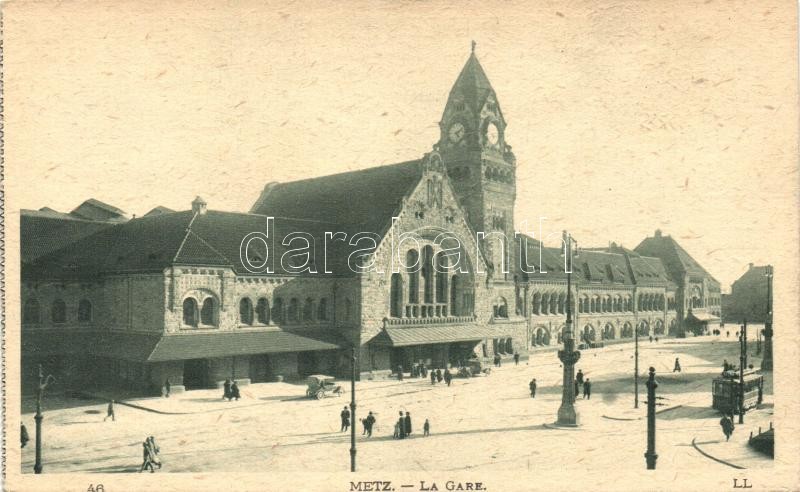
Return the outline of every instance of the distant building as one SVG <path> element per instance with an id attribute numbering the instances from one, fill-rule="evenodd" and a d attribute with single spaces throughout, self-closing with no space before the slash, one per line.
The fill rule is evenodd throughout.
<path id="1" fill-rule="evenodd" d="M 497 96 L 473 52 L 449 93 L 440 124 L 440 137 L 431 150 L 414 161 L 283 183 L 268 183 L 249 213 L 212 211 L 200 197 L 184 212 L 158 207 L 142 217 L 128 220 L 120 210 L 90 199 L 68 215 L 48 210 L 22 213 L 22 365 L 24 390 L 33 388 L 39 363 L 66 385 L 116 385 L 156 392 L 168 377 L 174 390 L 213 387 L 226 377 L 255 382 L 325 373 L 342 376 L 349 374 L 351 347 L 357 347 L 359 373 L 387 373 L 422 361 L 430 367 L 456 365 L 470 357 L 508 356 L 555 348 L 562 341 L 568 298 L 563 249 L 543 247 L 538 240 L 514 233 L 514 206 L 517 190 L 515 157 L 505 139 L 506 124 Z M 719 315 L 719 284 L 672 239 L 658 232 L 631 251 L 620 246 L 580 249 L 574 263 L 571 296 L 577 342 L 588 345 L 632 340 L 635 335 L 682 336 L 690 322 L 697 332 Z M 256 239 L 243 251 L 242 240 L 253 232 L 269 237 L 269 251 Z M 311 240 L 317 247 L 306 256 L 295 251 Z M 450 270 L 455 253 L 463 270 Z M 398 241 L 404 233 L 413 233 L 416 241 Z M 271 263 L 269 272 L 253 266 Z M 374 263 L 381 271 L 364 268 Z"/>
<path id="2" fill-rule="evenodd" d="M 769 266 L 756 266 L 751 262 L 748 269 L 740 278 L 733 282 L 731 289 L 731 294 L 723 295 L 723 315 L 725 322 L 738 323 L 745 321 L 757 323 L 765 323 L 768 308 L 767 298 L 768 292 L 766 271 Z"/>

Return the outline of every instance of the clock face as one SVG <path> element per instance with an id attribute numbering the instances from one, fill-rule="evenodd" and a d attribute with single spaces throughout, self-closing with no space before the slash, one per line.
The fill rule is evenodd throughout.
<path id="1" fill-rule="evenodd" d="M 499 132 L 497 127 L 494 123 L 490 123 L 487 128 L 487 132 L 486 136 L 490 144 L 496 145 L 499 139 Z"/>
<path id="2" fill-rule="evenodd" d="M 449 133 L 448 131 L 449 138 L 451 142 L 456 143 L 460 141 L 463 137 L 465 133 L 465 129 L 463 123 L 456 122 L 450 126 Z"/>

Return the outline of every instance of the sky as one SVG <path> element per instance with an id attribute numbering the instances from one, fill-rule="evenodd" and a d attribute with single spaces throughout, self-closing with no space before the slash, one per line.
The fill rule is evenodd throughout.
<path id="1" fill-rule="evenodd" d="M 545 220 L 545 234 L 569 229 L 582 246 L 606 246 L 611 240 L 631 248 L 659 228 L 676 238 L 725 288 L 753 263 L 772 263 L 796 278 L 798 206 L 796 21 L 793 2 L 676 2 L 474 2 L 342 2 L 338 3 L 186 2 L 11 2 L 4 4 L 5 178 L 9 219 L 21 209 L 52 208 L 67 212 L 91 196 L 139 216 L 158 205 L 185 210 L 199 194 L 216 210 L 247 211 L 268 182 L 301 179 L 419 158 L 439 139 L 438 125 L 449 91 L 476 40 L 476 53 L 496 92 L 507 123 L 506 138 L 517 157 L 516 225 Z"/>

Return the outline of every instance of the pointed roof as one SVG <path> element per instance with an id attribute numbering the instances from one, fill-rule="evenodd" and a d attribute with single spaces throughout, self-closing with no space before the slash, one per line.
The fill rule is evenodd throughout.
<path id="1" fill-rule="evenodd" d="M 489 95 L 495 92 L 490 82 L 475 53 L 473 43 L 473 50 L 450 91 L 448 99 L 448 106 L 456 95 L 461 95 L 465 103 L 476 113 L 480 111 Z"/>
<path id="2" fill-rule="evenodd" d="M 661 231 L 657 230 L 653 237 L 646 237 L 634 250 L 640 254 L 660 258 L 664 263 L 667 270 L 672 280 L 679 285 L 683 283 L 682 280 L 684 275 L 687 274 L 698 277 L 705 277 L 715 283 L 719 282 L 708 272 L 682 247 L 670 235 L 662 235 Z"/>

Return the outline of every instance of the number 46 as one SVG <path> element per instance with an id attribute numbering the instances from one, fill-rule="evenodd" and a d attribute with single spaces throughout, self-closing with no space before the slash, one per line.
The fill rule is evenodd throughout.
<path id="1" fill-rule="evenodd" d="M 104 492 L 104 486 L 101 484 L 97 484 L 99 485 L 95 486 L 92 484 L 90 484 L 87 490 L 87 492 Z"/>

